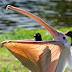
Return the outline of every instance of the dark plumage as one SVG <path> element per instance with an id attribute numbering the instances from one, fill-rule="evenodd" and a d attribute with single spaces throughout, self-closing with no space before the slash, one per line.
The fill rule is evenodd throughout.
<path id="1" fill-rule="evenodd" d="M 64 34 L 68 36 L 71 37 L 71 47 L 72 45 L 72 31 L 69 31 Z"/>
<path id="2" fill-rule="evenodd" d="M 41 34 L 40 33 L 36 33 L 33 37 L 35 37 L 35 41 L 42 41 Z"/>

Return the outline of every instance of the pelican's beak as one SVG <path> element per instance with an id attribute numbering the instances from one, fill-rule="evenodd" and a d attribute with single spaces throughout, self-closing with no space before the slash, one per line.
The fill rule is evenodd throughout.
<path id="1" fill-rule="evenodd" d="M 54 29 L 52 28 L 46 23 L 41 19 L 33 14 L 21 9 L 14 7 L 10 5 L 9 5 L 5 8 L 8 9 L 9 8 L 13 10 L 23 14 L 27 16 L 28 16 L 33 19 L 44 27 L 46 28 L 44 29 L 46 29 L 52 34 L 53 38 L 56 37 L 58 37 L 58 32 Z"/>

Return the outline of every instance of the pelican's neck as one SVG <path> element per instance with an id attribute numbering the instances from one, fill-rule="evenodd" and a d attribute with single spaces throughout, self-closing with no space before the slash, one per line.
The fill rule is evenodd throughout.
<path id="1" fill-rule="evenodd" d="M 69 54 L 70 50 L 68 48 L 64 48 L 61 53 L 59 60 L 58 65 L 55 71 L 56 72 L 64 72 L 66 66 L 67 60 L 67 58 Z"/>

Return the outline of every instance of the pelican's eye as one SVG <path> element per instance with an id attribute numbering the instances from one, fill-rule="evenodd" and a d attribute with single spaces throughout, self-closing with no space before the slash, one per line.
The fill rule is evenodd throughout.
<path id="1" fill-rule="evenodd" d="M 65 37 L 63 37 L 63 40 L 65 40 Z"/>

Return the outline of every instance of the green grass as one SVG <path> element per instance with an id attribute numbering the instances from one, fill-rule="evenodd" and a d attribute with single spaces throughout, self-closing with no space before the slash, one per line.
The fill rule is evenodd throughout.
<path id="1" fill-rule="evenodd" d="M 38 32 L 41 33 L 43 41 L 44 40 L 52 40 L 52 36 L 51 35 L 48 31 L 44 29 L 32 30 L 27 30 L 23 28 L 19 28 L 17 29 L 16 29 L 12 32 L 7 32 L 3 34 L 0 34 L 0 41 L 11 40 L 27 40 L 34 39 L 33 35 Z M 0 72 L 29 72 L 29 70 L 22 65 L 9 51 L 8 51 L 4 46 L 0 48 Z M 56 29 L 63 32 L 65 32 L 71 30 L 72 30 L 72 28 L 65 28 L 63 29 Z M 70 42 L 70 38 L 68 36 L 68 38 Z"/>

